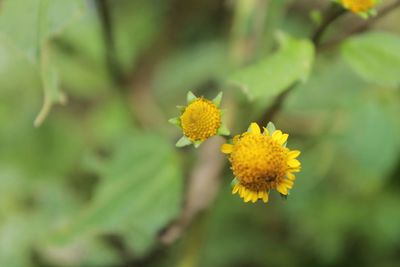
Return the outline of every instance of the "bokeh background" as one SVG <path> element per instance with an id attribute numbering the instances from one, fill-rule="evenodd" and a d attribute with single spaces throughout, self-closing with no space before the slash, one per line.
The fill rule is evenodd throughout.
<path id="1" fill-rule="evenodd" d="M 1 0 L 0 8 L 0 267 L 101 267 L 154 266 L 207 267 L 314 266 L 400 266 L 400 2 L 385 0 L 378 5 L 378 16 L 366 20 L 347 11 L 327 28 L 319 43 L 311 38 L 331 9 L 331 1 L 246 0 Z M 246 204 L 237 196 L 230 193 L 231 172 L 218 147 L 223 141 L 219 136 L 208 140 L 197 150 L 192 147 L 177 149 L 174 145 L 182 132 L 168 123 L 167 119 L 179 115 L 176 105 L 184 105 L 187 90 L 211 98 L 223 91 L 226 122 L 234 135 L 242 132 L 250 122 L 272 119 L 277 127 L 290 134 L 288 147 L 301 150 L 302 170 L 287 201 L 273 192 L 269 203 Z"/>

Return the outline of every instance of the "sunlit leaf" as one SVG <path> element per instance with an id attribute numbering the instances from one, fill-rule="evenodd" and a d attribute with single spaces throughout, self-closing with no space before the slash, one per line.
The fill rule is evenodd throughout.
<path id="1" fill-rule="evenodd" d="M 354 71 L 367 81 L 385 85 L 392 85 L 394 86 L 400 84 L 400 55 L 399 51 L 400 47 L 400 36 L 388 33 L 380 32 L 372 32 L 348 39 L 342 46 L 342 54 L 344 58 L 350 65 Z"/>
<path id="2" fill-rule="evenodd" d="M 281 42 L 281 47 L 275 54 L 247 67 L 240 69 L 229 77 L 230 81 L 240 85 L 240 86 L 248 96 L 252 100 L 259 102 L 269 100 L 284 90 L 296 81 L 306 81 L 312 66 L 314 55 L 314 48 L 310 41 L 303 39 L 297 39 L 284 35 L 280 35 Z"/>

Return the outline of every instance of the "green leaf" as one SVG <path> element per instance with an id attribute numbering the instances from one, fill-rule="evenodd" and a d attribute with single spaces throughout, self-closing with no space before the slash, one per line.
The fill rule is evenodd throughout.
<path id="1" fill-rule="evenodd" d="M 393 34 L 380 32 L 372 32 L 348 39 L 342 46 L 342 55 L 347 62 L 357 74 L 367 81 L 384 85 L 395 86 L 400 83 L 400 55 L 399 51 L 400 47 L 400 37 Z"/>
<path id="2" fill-rule="evenodd" d="M 53 241 L 59 244 L 70 244 L 82 238 L 94 238 L 104 234 L 118 234 L 127 238 L 127 242 L 137 255 L 143 254 L 155 241 L 158 231 L 176 216 L 180 209 L 182 182 L 182 176 L 173 147 L 168 141 L 158 136 L 149 134 L 143 134 L 129 137 L 123 140 L 115 149 L 114 155 L 106 167 L 92 203 L 84 213 L 72 220 L 71 224 L 56 236 Z"/>
<path id="3" fill-rule="evenodd" d="M 49 112 L 51 107 L 55 103 L 65 103 L 65 97 L 59 88 L 56 72 L 54 66 L 51 66 L 47 46 L 49 40 L 61 32 L 65 26 L 81 13 L 82 9 L 83 1 L 79 0 L 66 1 L 62 0 L 33 0 L 29 1 L 19 0 L 6 0 L 1 3 L 2 13 L 0 17 L 0 35 L 8 39 L 12 45 L 13 45 L 33 62 L 38 63 L 42 79 L 42 86 L 44 90 L 44 103 L 40 112 L 35 121 L 35 126 L 39 126 L 42 123 Z"/>
<path id="4" fill-rule="evenodd" d="M 259 62 L 239 70 L 229 77 L 230 82 L 238 83 L 251 100 L 256 100 L 264 103 L 277 95 L 298 80 L 305 81 L 309 75 L 314 57 L 314 48 L 312 44 L 309 40 L 301 39 L 297 39 L 284 35 L 280 35 L 281 43 L 280 49 L 273 55 L 264 59 Z"/>
<path id="5" fill-rule="evenodd" d="M 33 61 L 38 61 L 41 48 L 44 43 L 49 39 L 53 37 L 63 29 L 63 27 L 80 14 L 83 3 L 83 0 L 73 0 L 69 1 L 59 0 L 32 0 L 28 1 L 22 0 L 6 0 L 1 2 L 2 14 L 0 17 L 0 34 L 5 36 L 19 49 Z"/>

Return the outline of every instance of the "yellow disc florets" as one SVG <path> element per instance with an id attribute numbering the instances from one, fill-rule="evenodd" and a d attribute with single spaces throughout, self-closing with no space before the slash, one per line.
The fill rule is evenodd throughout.
<path id="1" fill-rule="evenodd" d="M 255 190 L 268 190 L 275 187 L 285 176 L 288 168 L 287 163 L 288 149 L 279 144 L 268 135 L 255 134 L 251 133 L 245 133 L 234 140 L 232 152 L 229 158 L 232 164 L 232 169 L 235 176 L 245 187 Z"/>
<path id="2" fill-rule="evenodd" d="M 341 0 L 342 5 L 346 8 L 352 11 L 353 13 L 366 12 L 373 8 L 375 5 L 375 1 L 373 0 Z"/>
<path id="3" fill-rule="evenodd" d="M 279 130 L 275 130 L 271 122 L 271 135 L 269 130 L 265 128 L 262 134 L 259 127 L 256 123 L 252 123 L 248 131 L 240 135 L 235 136 L 232 144 L 224 144 L 221 148 L 222 153 L 229 154 L 229 159 L 231 163 L 231 168 L 235 176 L 232 193 L 238 193 L 246 202 L 250 201 L 255 202 L 260 199 L 267 203 L 270 189 L 275 189 L 283 195 L 288 195 L 288 190 L 292 188 L 295 177 L 293 173 L 300 171 L 300 162 L 296 159 L 299 155 L 301 151 L 286 149 L 286 143 L 288 135 L 283 133 Z"/>
<path id="4" fill-rule="evenodd" d="M 186 107 L 183 113 L 180 117 L 181 125 L 184 135 L 193 141 L 203 141 L 208 138 L 212 136 L 216 135 L 218 130 L 221 125 L 221 112 L 213 102 L 203 98 L 198 98 L 195 100 Z"/>

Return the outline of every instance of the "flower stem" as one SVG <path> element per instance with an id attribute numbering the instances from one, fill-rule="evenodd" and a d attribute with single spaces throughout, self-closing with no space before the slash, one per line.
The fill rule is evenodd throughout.
<path id="1" fill-rule="evenodd" d="M 316 30 L 312 36 L 312 41 L 316 47 L 318 47 L 323 36 L 329 26 L 342 15 L 346 13 L 346 10 L 344 9 L 340 6 L 336 4 L 333 3 L 327 11 L 325 16 L 322 22 Z"/>

